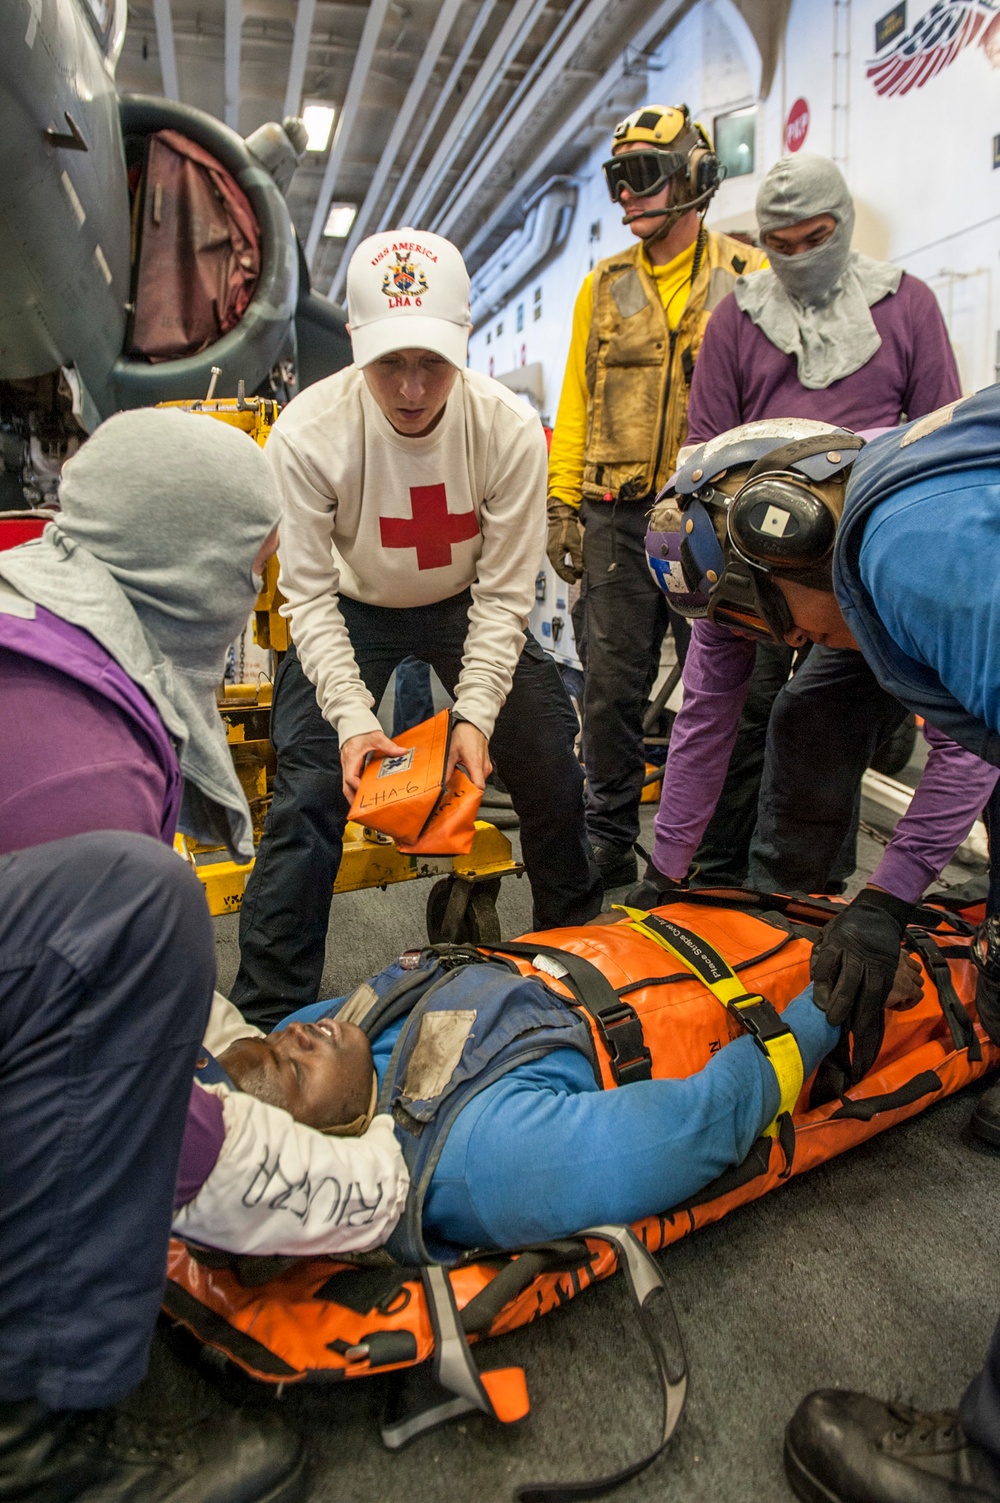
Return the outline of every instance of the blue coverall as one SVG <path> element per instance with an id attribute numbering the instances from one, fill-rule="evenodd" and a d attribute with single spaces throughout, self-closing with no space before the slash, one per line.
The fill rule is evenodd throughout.
<path id="1" fill-rule="evenodd" d="M 595 1223 L 625 1223 L 669 1209 L 742 1160 L 779 1108 L 779 1090 L 774 1069 L 749 1036 L 728 1043 L 700 1072 L 686 1079 L 640 1081 L 607 1092 L 598 1086 L 589 1060 L 574 1049 L 558 1049 L 532 1062 L 516 1066 L 465 1104 L 447 1138 L 425 1201 L 423 1224 L 427 1241 L 461 1247 L 510 1248 L 569 1235 Z M 807 1077 L 840 1037 L 813 1003 L 810 985 L 782 1014 L 797 1039 Z M 380 1086 L 402 1021 L 389 1026 L 372 1044 Z M 339 1001 L 316 1003 L 294 1014 L 294 1021 L 313 1021 L 336 1009 Z"/>

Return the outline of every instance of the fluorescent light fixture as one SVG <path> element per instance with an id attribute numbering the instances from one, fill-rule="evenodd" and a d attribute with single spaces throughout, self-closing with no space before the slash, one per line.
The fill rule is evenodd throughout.
<path id="1" fill-rule="evenodd" d="M 324 237 L 341 238 L 346 238 L 349 233 L 357 212 L 357 206 L 349 203 L 334 203 L 330 208 L 323 232 Z"/>
<path id="2" fill-rule="evenodd" d="M 306 151 L 321 152 L 326 150 L 330 139 L 335 113 L 334 106 L 312 101 L 303 107 L 302 117 L 308 132 Z"/>

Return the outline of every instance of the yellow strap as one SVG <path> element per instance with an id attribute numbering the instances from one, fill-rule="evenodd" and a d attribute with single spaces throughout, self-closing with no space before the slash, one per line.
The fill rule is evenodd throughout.
<path id="1" fill-rule="evenodd" d="M 765 1000 L 760 994 L 748 994 L 740 978 L 714 948 L 697 936 L 693 936 L 710 951 L 713 964 L 719 975 L 711 978 L 696 966 L 693 961 L 663 935 L 644 923 L 651 916 L 647 911 L 614 904 L 615 909 L 628 915 L 631 928 L 667 952 L 693 974 L 727 1009 L 738 1013 Z M 778 1131 L 778 1120 L 783 1114 L 792 1112 L 803 1086 L 804 1070 L 801 1055 L 794 1034 L 789 1029 L 779 1036 L 759 1042 L 774 1070 L 779 1087 L 780 1097 L 778 1111 L 775 1118 L 764 1131 L 764 1135 L 774 1137 Z"/>

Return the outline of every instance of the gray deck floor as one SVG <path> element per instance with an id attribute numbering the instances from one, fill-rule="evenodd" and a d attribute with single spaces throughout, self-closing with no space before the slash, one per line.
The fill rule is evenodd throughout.
<path id="1" fill-rule="evenodd" d="M 802 1394 L 819 1385 L 855 1386 L 937 1407 L 951 1406 L 980 1363 L 1000 1305 L 997 1247 L 1000 1156 L 969 1137 L 965 1126 L 977 1088 L 971 1089 L 671 1248 L 660 1257 L 686 1342 L 691 1378 L 689 1406 L 669 1453 L 617 1495 L 625 1503 L 665 1498 L 688 1503 L 766 1503 L 791 1498 L 781 1467 L 782 1428 Z M 377 1425 L 386 1379 L 372 1378 L 324 1390 L 290 1389 L 281 1400 L 241 1379 L 233 1391 L 250 1405 L 278 1403 L 289 1423 L 309 1438 L 315 1503 L 438 1503 L 439 1499 L 501 1503 L 518 1483 L 594 1475 L 630 1460 L 652 1441 L 660 1418 L 650 1366 L 621 1280 L 614 1278 L 531 1327 L 478 1349 L 485 1366 L 523 1365 L 532 1399 L 531 1417 L 507 1430 L 478 1417 L 447 1427 L 394 1456 L 381 1448 Z M 326 995 L 338 995 L 421 937 L 428 882 L 335 900 L 324 983 Z M 155 1380 L 200 1403 L 219 1401 L 161 1348 Z M 507 880 L 500 905 L 505 935 L 515 935 L 530 924 L 527 883 Z M 217 920 L 220 985 L 225 990 L 236 970 L 236 919 Z M 863 835 L 858 884 L 875 866 L 881 848 Z M 950 867 L 946 879 L 961 882 L 970 874 Z M 649 836 L 653 810 L 642 819 Z"/>

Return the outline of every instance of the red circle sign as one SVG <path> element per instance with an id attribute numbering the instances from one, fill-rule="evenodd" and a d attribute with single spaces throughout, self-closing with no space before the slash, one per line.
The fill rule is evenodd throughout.
<path id="1" fill-rule="evenodd" d="M 791 152 L 797 152 L 803 145 L 807 135 L 810 119 L 810 113 L 807 101 L 800 97 L 795 101 L 790 110 L 787 118 L 785 130 L 785 142 L 787 149 Z"/>

